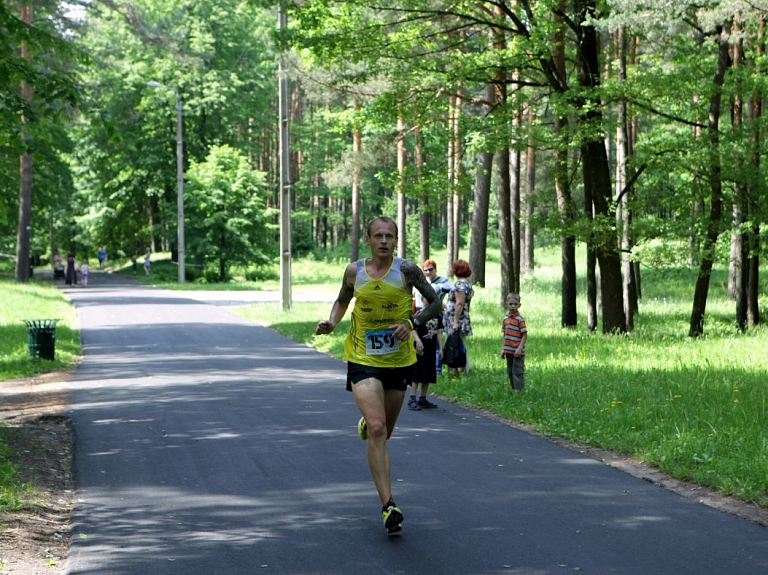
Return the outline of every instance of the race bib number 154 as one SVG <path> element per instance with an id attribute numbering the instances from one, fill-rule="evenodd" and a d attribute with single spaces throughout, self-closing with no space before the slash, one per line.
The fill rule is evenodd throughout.
<path id="1" fill-rule="evenodd" d="M 365 330 L 366 355 L 384 355 L 394 353 L 399 351 L 400 341 L 394 337 L 394 329 L 384 329 L 380 330 Z"/>

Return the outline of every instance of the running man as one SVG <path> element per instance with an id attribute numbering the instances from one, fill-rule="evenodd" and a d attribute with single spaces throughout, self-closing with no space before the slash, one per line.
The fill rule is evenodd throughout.
<path id="1" fill-rule="evenodd" d="M 414 348 L 410 340 L 412 330 L 440 313 L 441 306 L 439 298 L 419 267 L 407 260 L 394 256 L 398 232 L 396 223 L 388 217 L 377 217 L 368 224 L 365 240 L 371 251 L 371 257 L 351 263 L 346 267 L 341 288 L 328 319 L 318 322 L 316 334 L 329 334 L 343 318 L 354 296 L 355 304 L 352 312 L 350 332 L 346 339 L 344 356 L 348 363 L 347 389 L 352 392 L 355 402 L 362 414 L 358 427 L 360 438 L 367 441 L 368 464 L 382 504 L 383 522 L 389 533 L 398 532 L 404 517 L 392 498 L 390 461 L 386 442 L 391 436 L 400 412 L 416 359 Z M 411 318 L 412 293 L 415 287 L 427 303 L 421 312 Z"/>

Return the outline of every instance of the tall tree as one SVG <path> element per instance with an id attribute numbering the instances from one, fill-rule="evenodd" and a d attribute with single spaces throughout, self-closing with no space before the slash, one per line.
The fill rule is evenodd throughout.
<path id="1" fill-rule="evenodd" d="M 581 147 L 585 187 L 590 187 L 595 214 L 596 249 L 600 271 L 600 288 L 602 309 L 603 333 L 626 332 L 624 315 L 623 292 L 620 262 L 612 204 L 612 189 L 609 165 L 602 132 L 602 104 L 593 93 L 600 85 L 599 53 L 600 47 L 597 32 L 590 20 L 596 16 L 596 2 L 592 0 L 578 0 L 576 4 L 576 22 L 575 31 L 580 40 L 576 60 L 580 85 L 587 90 L 581 104 L 581 124 L 593 133 L 585 135 Z"/>
<path id="2" fill-rule="evenodd" d="M 720 137 L 719 128 L 721 109 L 722 89 L 726 72 L 730 64 L 728 39 L 725 27 L 721 25 L 716 27 L 716 41 L 719 49 L 717 63 L 713 79 L 713 88 L 710 101 L 707 131 L 709 150 L 709 161 L 710 211 L 695 290 L 689 329 L 689 336 L 694 337 L 702 335 L 711 273 L 715 258 L 714 249 L 719 236 L 722 217 L 722 186 L 720 154 Z"/>
<path id="3" fill-rule="evenodd" d="M 469 263 L 473 273 L 475 285 L 486 286 L 486 272 L 485 268 L 488 231 L 488 221 L 492 178 L 493 152 L 487 149 L 483 149 L 477 152 L 477 164 L 473 200 L 473 209 L 471 219 L 471 229 Z M 495 86 L 489 82 L 485 88 L 483 102 L 484 115 L 486 116 L 492 113 L 495 93 Z"/>
<path id="4" fill-rule="evenodd" d="M 30 277 L 30 242 L 32 203 L 32 159 L 27 148 L 29 136 L 26 125 L 33 94 L 33 89 L 26 81 L 22 80 L 21 89 L 23 101 L 25 102 L 24 110 L 21 115 L 21 133 L 22 142 L 25 147 L 20 159 L 19 219 L 18 223 L 15 279 L 20 282 L 27 282 Z M 21 6 L 21 19 L 27 26 L 32 26 L 33 10 L 31 1 Z M 27 43 L 22 40 L 21 49 L 21 57 L 31 64 L 31 57 Z"/>
<path id="5" fill-rule="evenodd" d="M 554 142 L 555 150 L 554 159 L 555 187 L 558 209 L 558 219 L 561 244 L 561 326 L 566 327 L 573 327 L 577 326 L 576 247 L 576 239 L 574 229 L 575 209 L 573 203 L 568 167 L 568 146 L 571 139 L 569 118 L 565 110 L 556 109 L 554 121 Z M 559 0 L 558 10 L 555 19 L 555 28 L 552 46 L 552 82 L 558 92 L 564 92 L 567 81 L 565 46 L 565 31 L 564 16 L 565 0 Z"/>

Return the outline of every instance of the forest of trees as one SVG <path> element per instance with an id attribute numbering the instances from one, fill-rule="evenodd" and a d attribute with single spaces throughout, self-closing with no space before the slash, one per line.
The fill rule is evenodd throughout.
<path id="1" fill-rule="evenodd" d="M 278 262 L 280 185 L 277 57 L 283 53 L 290 79 L 290 168 L 293 256 L 333 254 L 357 258 L 364 221 L 379 213 L 396 217 L 402 230 L 398 254 L 423 261 L 435 248 L 446 248 L 446 268 L 465 249 L 477 283 L 484 286 L 488 241 L 498 243 L 501 252 L 502 294 L 519 289 L 521 274 L 535 270 L 534 245 L 556 244 L 562 252 L 562 326 L 577 325 L 576 246 L 587 245 L 587 329 L 613 333 L 631 332 L 641 293 L 641 264 L 692 267 L 699 273 L 691 298 L 690 336 L 702 335 L 712 266 L 727 263 L 736 324 L 742 330 L 759 323 L 761 237 L 767 212 L 763 105 L 766 83 L 765 25 L 768 1 L 554 0 L 392 0 L 383 5 L 359 0 L 306 0 L 282 4 L 289 26 L 279 31 L 276 6 L 255 0 L 102 0 L 61 2 L 5 0 L 0 6 L 0 253 L 15 255 L 17 281 L 29 279 L 29 262 L 47 264 L 55 250 L 89 255 L 102 243 L 114 254 L 176 249 L 176 112 L 173 92 L 148 86 L 153 81 L 177 91 L 183 104 L 187 259 L 207 268 L 215 279 L 225 280 L 233 267 Z"/>

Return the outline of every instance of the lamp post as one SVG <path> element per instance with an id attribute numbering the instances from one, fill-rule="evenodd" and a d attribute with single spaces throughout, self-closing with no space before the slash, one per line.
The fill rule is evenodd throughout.
<path id="1" fill-rule="evenodd" d="M 174 92 L 176 99 L 177 121 L 177 219 L 178 245 L 178 283 L 185 283 L 185 244 L 184 221 L 184 196 L 183 147 L 183 126 L 182 101 L 178 90 L 155 81 L 150 81 L 146 84 L 150 87 L 165 89 Z"/>

